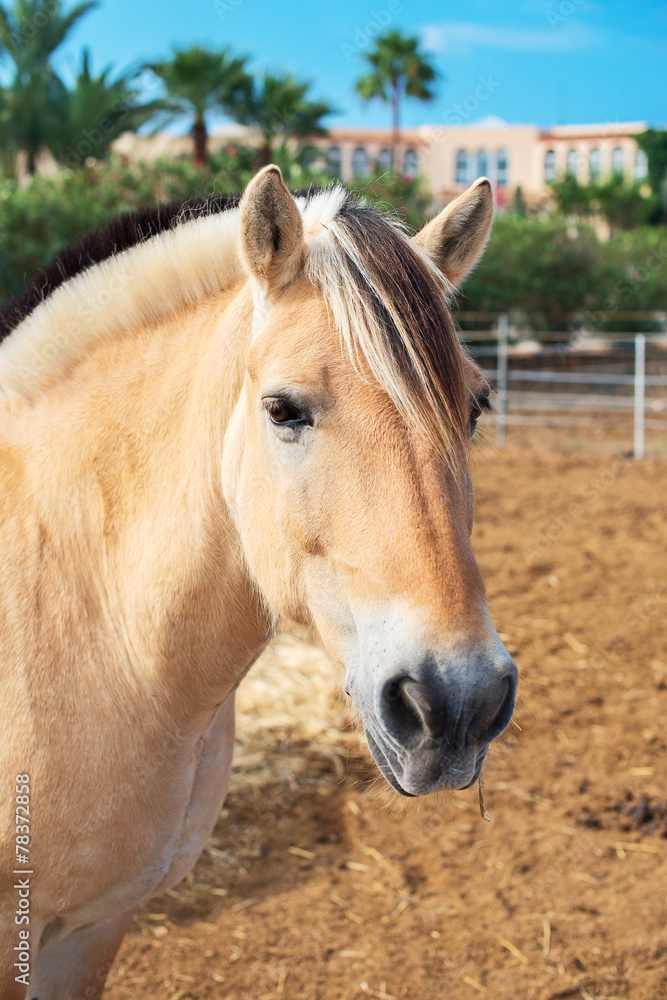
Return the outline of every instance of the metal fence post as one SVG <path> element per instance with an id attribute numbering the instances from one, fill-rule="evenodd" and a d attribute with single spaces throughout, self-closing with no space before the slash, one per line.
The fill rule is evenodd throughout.
<path id="1" fill-rule="evenodd" d="M 645 387 L 645 349 L 646 339 L 644 334 L 637 334 L 635 338 L 634 396 L 634 458 L 643 458 L 645 453 L 644 444 Z"/>
<path id="2" fill-rule="evenodd" d="M 506 441 L 507 387 L 509 321 L 507 315 L 500 315 L 497 321 L 497 346 L 496 403 L 495 407 L 496 415 L 496 444 L 500 447 L 504 446 Z"/>

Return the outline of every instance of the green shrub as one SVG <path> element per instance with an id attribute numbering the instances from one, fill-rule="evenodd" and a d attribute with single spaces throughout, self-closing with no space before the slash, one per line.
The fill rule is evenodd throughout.
<path id="1" fill-rule="evenodd" d="M 514 213 L 497 219 L 482 262 L 466 282 L 460 296 L 461 310 L 509 314 L 535 331 L 563 331 L 585 325 L 601 331 L 637 329 L 637 321 L 624 319 L 622 312 L 666 309 L 667 265 L 667 229 L 656 225 L 618 232 L 605 243 L 588 226 L 568 224 L 559 217 L 531 218 Z M 73 243 L 82 234 L 122 212 L 161 202 L 184 199 L 212 191 L 241 192 L 254 172 L 254 149 L 240 146 L 212 156 L 208 167 L 195 167 L 190 160 L 124 164 L 119 161 L 65 172 L 55 177 L 34 176 L 21 188 L 13 181 L 0 181 L 0 302 L 10 297 L 63 246 Z M 419 179 L 409 181 L 387 171 L 354 181 L 350 187 L 364 197 L 402 216 L 408 225 L 419 229 L 430 215 L 430 200 Z M 289 186 L 295 189 L 328 182 L 331 178 L 307 149 L 296 155 L 282 145 L 274 153 Z M 642 321 L 642 329 L 651 330 L 650 321 Z"/>
<path id="2" fill-rule="evenodd" d="M 582 185 L 571 175 L 550 184 L 558 212 L 565 217 L 574 216 L 581 220 L 603 217 L 612 231 L 626 230 L 650 224 L 656 224 L 660 221 L 661 209 L 659 194 L 651 191 L 649 184 L 638 182 L 629 183 L 621 176 L 615 175 L 608 179 L 591 184 Z"/>
<path id="3" fill-rule="evenodd" d="M 605 331 L 625 329 L 618 312 L 666 309 L 667 278 L 667 231 L 662 227 L 642 227 L 615 235 L 607 242 L 601 241 L 591 228 L 569 224 L 557 217 L 538 219 L 509 215 L 495 220 L 492 235 L 481 263 L 464 285 L 459 302 L 461 310 L 509 314 L 538 331 L 565 331 L 582 325 Z M 630 320 L 630 327 L 637 329 L 637 320 Z"/>
<path id="4" fill-rule="evenodd" d="M 118 160 L 109 164 L 64 171 L 56 177 L 32 176 L 24 187 L 11 180 L 0 181 L 0 301 L 4 301 L 23 288 L 28 280 L 62 248 L 74 242 L 84 233 L 101 225 L 118 214 L 162 202 L 185 199 L 214 191 L 232 193 L 241 192 L 254 172 L 252 163 L 255 152 L 252 148 L 236 147 L 229 151 L 212 156 L 208 167 L 197 167 L 189 160 L 125 164 Z M 326 180 L 326 175 L 306 171 L 297 156 L 284 163 L 286 182 L 296 189 Z"/>
<path id="5" fill-rule="evenodd" d="M 604 252 L 621 276 L 612 288 L 604 287 L 599 310 L 586 317 L 586 321 L 603 332 L 652 332 L 660 329 L 660 324 L 653 320 L 646 318 L 639 320 L 633 317 L 626 317 L 622 313 L 661 311 L 667 311 L 667 230 L 663 227 L 647 226 L 616 234 L 603 247 Z"/>

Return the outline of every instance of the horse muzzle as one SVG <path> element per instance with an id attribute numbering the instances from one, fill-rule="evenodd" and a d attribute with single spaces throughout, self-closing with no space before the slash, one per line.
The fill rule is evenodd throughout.
<path id="1" fill-rule="evenodd" d="M 369 676 L 363 671 L 348 679 L 348 689 L 361 716 L 369 748 L 383 776 L 396 791 L 405 796 L 417 796 L 448 789 L 465 789 L 478 780 L 489 745 L 509 724 L 514 708 L 518 676 L 514 662 L 506 654 L 501 657 L 476 656 L 465 662 L 458 656 L 454 663 L 442 664 L 434 657 L 428 657 L 414 670 L 403 668 L 379 678 L 377 669 Z"/>

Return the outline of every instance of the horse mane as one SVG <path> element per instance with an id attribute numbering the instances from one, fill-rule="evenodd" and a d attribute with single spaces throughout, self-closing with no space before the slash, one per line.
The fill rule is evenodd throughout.
<path id="1" fill-rule="evenodd" d="M 145 320 L 156 320 L 226 285 L 244 270 L 238 251 L 238 197 L 215 194 L 120 216 L 59 253 L 26 287 L 0 310 L 0 391 L 31 395 L 44 379 L 59 375 L 94 341 Z M 464 349 L 458 337 L 448 301 L 452 288 L 435 266 L 408 238 L 397 220 L 366 204 L 356 202 L 340 185 L 327 189 L 295 193 L 303 218 L 308 247 L 305 260 L 306 275 L 323 293 L 353 364 L 361 374 L 368 370 L 394 401 L 407 424 L 420 427 L 445 454 L 467 437 L 469 411 Z"/>
<path id="2" fill-rule="evenodd" d="M 200 216 L 215 214 L 237 206 L 241 196 L 215 193 L 193 198 L 185 202 L 180 200 L 123 214 L 112 219 L 98 228 L 83 234 L 79 239 L 56 254 L 47 265 L 36 273 L 25 287 L 0 308 L 0 342 L 9 335 L 15 327 L 62 284 L 88 268 L 151 238 L 180 223 Z"/>

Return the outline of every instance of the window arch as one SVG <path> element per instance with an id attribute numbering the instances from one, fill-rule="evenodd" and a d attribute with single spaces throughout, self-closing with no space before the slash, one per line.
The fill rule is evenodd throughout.
<path id="1" fill-rule="evenodd" d="M 368 173 L 368 156 L 364 147 L 358 147 L 354 149 L 352 156 L 352 173 L 354 177 L 366 176 Z"/>
<path id="2" fill-rule="evenodd" d="M 327 152 L 327 161 L 329 168 L 334 175 L 340 176 L 342 164 L 342 155 L 340 147 L 336 146 L 330 146 Z"/>
<path id="3" fill-rule="evenodd" d="M 647 155 L 643 149 L 637 148 L 635 153 L 634 174 L 635 179 L 641 180 L 647 177 L 648 173 L 648 159 Z"/>
<path id="4" fill-rule="evenodd" d="M 379 168 L 384 169 L 390 168 L 392 164 L 392 150 L 387 148 L 383 148 L 379 151 L 377 160 Z"/>
<path id="5" fill-rule="evenodd" d="M 403 167 L 402 172 L 404 177 L 412 179 L 417 175 L 418 169 L 418 158 L 416 150 L 409 148 L 404 151 L 403 160 Z"/>
<path id="6" fill-rule="evenodd" d="M 488 166 L 489 162 L 486 150 L 480 150 L 477 152 L 476 163 L 476 177 L 488 176 Z"/>
<path id="7" fill-rule="evenodd" d="M 600 174 L 601 168 L 601 153 L 600 148 L 594 146 L 589 152 L 588 164 L 589 170 L 589 179 L 592 183 L 597 180 Z"/>
<path id="8" fill-rule="evenodd" d="M 468 183 L 468 154 L 466 150 L 458 150 L 456 156 L 456 162 L 455 179 L 457 184 L 464 185 Z"/>
<path id="9" fill-rule="evenodd" d="M 615 147 L 612 152 L 612 174 L 624 174 L 625 162 L 624 151 L 622 147 Z"/>
<path id="10" fill-rule="evenodd" d="M 568 176 L 576 178 L 578 171 L 578 151 L 574 148 L 572 148 L 567 151 L 566 162 L 566 172 Z"/>
<path id="11" fill-rule="evenodd" d="M 556 180 L 556 155 L 554 150 L 550 149 L 545 153 L 544 170 L 544 177 L 546 183 Z"/>
<path id="12" fill-rule="evenodd" d="M 504 187 L 508 185 L 508 155 L 506 149 L 499 149 L 496 154 L 496 181 L 499 186 Z"/>

